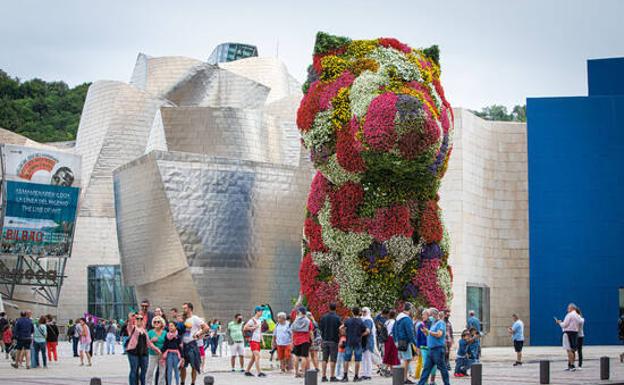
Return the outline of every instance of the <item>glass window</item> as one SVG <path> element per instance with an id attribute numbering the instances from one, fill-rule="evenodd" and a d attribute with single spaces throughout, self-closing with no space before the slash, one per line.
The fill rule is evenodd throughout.
<path id="1" fill-rule="evenodd" d="M 466 293 L 467 293 L 466 304 L 466 320 L 469 316 L 469 313 L 472 309 L 475 313 L 475 316 L 480 320 L 482 327 L 482 331 L 486 333 L 490 332 L 490 288 L 484 285 L 474 284 L 467 284 L 467 288 Z"/>
<path id="2" fill-rule="evenodd" d="M 120 265 L 98 265 L 88 267 L 88 312 L 98 317 L 109 319 L 125 319 L 129 311 L 136 308 L 136 301 L 134 291 L 131 287 L 125 287 L 122 283 Z"/>
<path id="3" fill-rule="evenodd" d="M 620 316 L 624 315 L 624 288 L 619 288 L 619 310 Z"/>

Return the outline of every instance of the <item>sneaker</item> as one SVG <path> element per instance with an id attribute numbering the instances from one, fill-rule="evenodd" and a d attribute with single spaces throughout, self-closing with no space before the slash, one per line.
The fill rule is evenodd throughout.
<path id="1" fill-rule="evenodd" d="M 243 374 L 246 376 L 253 377 L 254 375 L 250 372 L 247 371 Z"/>
<path id="2" fill-rule="evenodd" d="M 355 375 L 353 378 L 353 382 L 359 382 L 362 380 L 358 377 L 360 376 Z"/>
<path id="3" fill-rule="evenodd" d="M 256 376 L 261 377 L 266 377 L 266 374 L 262 372 L 261 372 Z"/>
<path id="4" fill-rule="evenodd" d="M 515 366 L 519 366 L 522 365 L 522 362 L 520 362 L 516 361 L 513 365 L 515 368 Z"/>
<path id="5" fill-rule="evenodd" d="M 321 379 L 321 382 L 328 382 L 328 378 L 325 376 L 324 375 Z"/>
<path id="6" fill-rule="evenodd" d="M 338 378 L 336 377 L 332 377 L 334 376 L 330 377 L 329 382 L 339 382 Z"/>
<path id="7" fill-rule="evenodd" d="M 415 384 L 415 383 L 408 379 L 407 378 L 404 382 L 404 384 L 408 384 L 411 385 Z"/>
<path id="8" fill-rule="evenodd" d="M 235 372 L 237 370 L 233 368 L 232 367 L 231 372 Z"/>
<path id="9" fill-rule="evenodd" d="M 19 367 L 16 363 L 11 363 L 11 366 L 15 368 L 16 369 L 20 368 Z"/>
<path id="10" fill-rule="evenodd" d="M 341 382 L 349 382 L 349 380 L 346 374 L 341 380 Z"/>

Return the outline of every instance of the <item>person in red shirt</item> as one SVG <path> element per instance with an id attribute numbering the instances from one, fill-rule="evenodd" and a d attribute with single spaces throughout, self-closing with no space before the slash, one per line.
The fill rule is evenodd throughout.
<path id="1" fill-rule="evenodd" d="M 295 377 L 302 377 L 309 367 L 309 353 L 312 340 L 314 327 L 311 321 L 306 316 L 306 308 L 302 306 L 297 309 L 297 316 L 291 325 L 291 329 L 293 336 L 293 353 L 297 358 L 295 361 Z M 303 362 L 302 372 L 299 371 L 299 357 Z"/>

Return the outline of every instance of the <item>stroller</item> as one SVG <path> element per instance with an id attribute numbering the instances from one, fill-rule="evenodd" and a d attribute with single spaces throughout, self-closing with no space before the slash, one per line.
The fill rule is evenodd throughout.
<path id="1" fill-rule="evenodd" d="M 5 345 L 5 349 L 6 355 L 8 358 L 10 356 L 12 361 L 15 363 L 17 350 L 16 349 L 15 350 L 17 342 L 14 339 L 10 345 Z"/>

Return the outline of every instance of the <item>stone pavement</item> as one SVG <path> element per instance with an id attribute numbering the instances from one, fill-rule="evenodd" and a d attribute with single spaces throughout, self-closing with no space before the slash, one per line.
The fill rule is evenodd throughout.
<path id="1" fill-rule="evenodd" d="M 511 366 L 515 357 L 512 348 L 483 348 L 483 383 L 489 385 L 520 385 L 539 384 L 539 360 L 546 359 L 551 360 L 551 384 L 558 385 L 624 384 L 624 365 L 619 363 L 618 355 L 624 348 L 617 346 L 589 346 L 584 349 L 586 362 L 582 371 L 572 373 L 563 371 L 566 366 L 564 353 L 560 347 L 525 347 L 525 365 L 515 368 Z M 3 355 L 0 356 L 0 385 L 88 385 L 91 377 L 101 377 L 103 385 L 116 385 L 127 384 L 128 363 L 125 356 L 119 354 L 112 356 L 95 356 L 93 367 L 78 367 L 79 359 L 71 357 L 70 345 L 66 342 L 61 342 L 59 346 L 59 363 L 50 363 L 48 369 L 13 369 Z M 248 378 L 239 373 L 229 373 L 229 359 L 225 357 L 208 357 L 206 367 L 208 373 L 215 377 L 215 385 L 248 385 L 263 384 L 278 385 L 303 384 L 303 379 L 296 379 L 289 375 L 283 375 L 271 368 L 267 358 L 263 362 L 263 368 L 268 374 L 267 378 Z M 611 381 L 599 382 L 599 359 L 602 355 L 611 357 Z M 391 378 L 374 377 L 372 381 L 364 382 L 371 385 L 391 385 Z M 459 379 L 451 378 L 451 384 L 470 385 L 470 378 Z M 203 384 L 203 377 L 199 377 L 197 385 Z M 442 384 L 439 378 L 437 383 Z"/>

